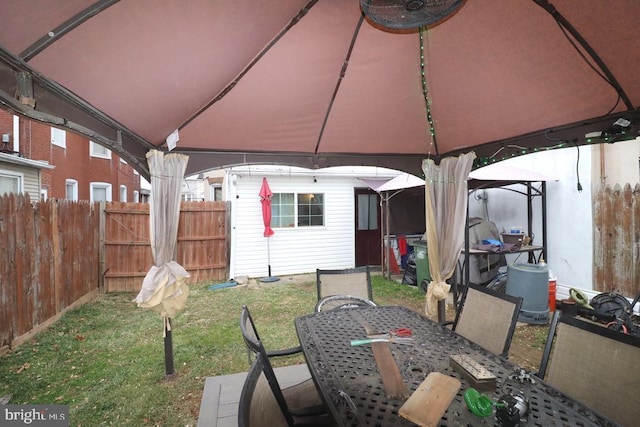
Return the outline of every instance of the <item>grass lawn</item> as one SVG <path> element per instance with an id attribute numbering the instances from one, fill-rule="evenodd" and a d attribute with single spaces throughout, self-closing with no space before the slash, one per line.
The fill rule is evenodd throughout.
<path id="1" fill-rule="evenodd" d="M 165 380 L 165 362 L 162 319 L 157 313 L 139 308 L 132 302 L 134 294 L 109 294 L 70 312 L 48 330 L 39 334 L 32 340 L 0 358 L 0 397 L 11 395 L 10 404 L 70 404 L 71 426 L 123 425 L 138 426 L 187 426 L 196 424 L 205 377 L 246 371 L 248 367 L 247 355 L 239 328 L 239 316 L 243 305 L 249 306 L 267 348 L 280 348 L 298 345 L 293 320 L 296 316 L 312 312 L 316 301 L 315 281 L 301 282 L 283 280 L 274 283 L 209 290 L 209 284 L 191 285 L 187 309 L 173 319 L 173 353 L 176 378 L 172 381 Z M 374 298 L 380 304 L 400 304 L 422 311 L 424 296 L 417 288 L 386 281 L 380 276 L 373 276 Z M 280 365 L 303 362 L 303 357 L 279 360 Z"/>
<path id="2" fill-rule="evenodd" d="M 134 294 L 109 294 L 68 313 L 56 324 L 27 343 L 0 358 L 0 397 L 11 395 L 10 404 L 70 404 L 71 426 L 191 426 L 196 425 L 205 377 L 246 371 L 248 367 L 247 353 L 239 331 L 239 319 L 242 306 L 247 305 L 250 309 L 267 350 L 298 345 L 293 318 L 313 311 L 316 300 L 315 279 L 300 281 L 284 279 L 274 283 L 209 290 L 209 284 L 192 285 L 187 308 L 173 320 L 173 353 L 176 378 L 171 381 L 165 380 L 165 362 L 162 319 L 157 313 L 139 308 L 132 302 Z M 372 277 L 375 302 L 384 305 L 403 305 L 423 313 L 424 295 L 417 288 L 390 282 L 377 275 Z M 511 360 L 533 370 L 544 342 L 545 327 L 526 327 L 517 329 L 511 349 Z M 303 356 L 274 360 L 274 366 L 303 363 Z"/>

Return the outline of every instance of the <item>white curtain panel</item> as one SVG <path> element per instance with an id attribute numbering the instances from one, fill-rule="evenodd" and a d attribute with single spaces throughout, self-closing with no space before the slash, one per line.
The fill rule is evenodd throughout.
<path id="1" fill-rule="evenodd" d="M 425 312 L 429 317 L 434 318 L 437 314 L 437 302 L 446 298 L 451 286 L 445 282 L 453 275 L 464 241 L 464 230 L 467 212 L 468 192 L 467 180 L 475 158 L 476 154 L 472 152 L 461 155 L 456 158 L 444 158 L 438 166 L 432 159 L 423 160 L 422 167 L 425 177 L 425 197 L 426 231 L 427 250 L 431 280 L 427 289 Z"/>

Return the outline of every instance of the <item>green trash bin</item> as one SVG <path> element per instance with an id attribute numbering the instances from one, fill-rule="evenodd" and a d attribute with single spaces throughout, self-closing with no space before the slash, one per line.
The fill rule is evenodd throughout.
<path id="1" fill-rule="evenodd" d="M 431 280 L 429 266 L 427 247 L 427 242 L 421 240 L 419 241 L 414 241 L 410 243 L 414 250 L 414 256 L 416 267 L 416 281 L 419 288 L 426 294 L 428 284 Z"/>

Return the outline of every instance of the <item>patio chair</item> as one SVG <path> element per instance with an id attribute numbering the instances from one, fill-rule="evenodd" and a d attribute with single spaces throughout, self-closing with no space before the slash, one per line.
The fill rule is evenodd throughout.
<path id="1" fill-rule="evenodd" d="M 316 275 L 317 293 L 318 301 L 325 297 L 333 295 L 350 295 L 359 297 L 374 301 L 372 292 L 370 270 L 369 266 L 365 266 L 347 269 L 336 269 L 332 270 L 324 269 L 316 269 Z"/>
<path id="2" fill-rule="evenodd" d="M 507 357 L 515 329 L 518 317 L 523 301 L 523 297 L 516 297 L 492 290 L 482 286 L 469 284 L 464 291 L 452 328 L 455 332 L 467 338 L 495 354 Z"/>
<path id="3" fill-rule="evenodd" d="M 318 301 L 315 307 L 315 312 L 323 311 L 340 308 L 340 309 L 364 306 L 377 306 L 374 302 L 368 299 L 352 295 L 331 295 L 326 297 L 325 297 Z"/>
<path id="4" fill-rule="evenodd" d="M 242 335 L 246 345 L 254 353 L 255 357 L 244 383 L 240 398 L 238 412 L 238 426 L 286 426 L 309 425 L 332 425 L 332 419 L 328 413 L 311 378 L 284 389 L 281 388 L 262 342 L 255 337 L 248 308 L 244 306 L 242 311 L 240 324 Z"/>
<path id="5" fill-rule="evenodd" d="M 538 376 L 555 388 L 588 406 L 616 423 L 626 426 L 638 425 L 638 399 L 636 390 L 640 383 L 640 370 L 637 365 L 640 360 L 640 338 L 608 329 L 604 326 L 556 312 L 553 317 Z"/>
<path id="6" fill-rule="evenodd" d="M 243 334 L 245 329 L 250 337 L 256 341 L 260 341 L 260 337 L 252 317 L 247 307 L 245 305 L 243 308 L 242 322 L 241 327 L 244 327 Z M 290 356 L 303 353 L 301 346 L 296 346 L 288 348 L 268 351 L 266 353 L 269 358 Z M 248 363 L 251 365 L 255 351 L 247 344 Z"/>

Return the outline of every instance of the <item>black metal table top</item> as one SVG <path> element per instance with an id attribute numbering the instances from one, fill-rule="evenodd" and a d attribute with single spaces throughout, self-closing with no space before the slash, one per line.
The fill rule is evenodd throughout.
<path id="1" fill-rule="evenodd" d="M 520 425 L 545 427 L 558 426 L 613 426 L 617 425 L 602 417 L 536 378 L 532 381 L 519 379 L 517 366 L 504 359 L 485 350 L 447 328 L 407 308 L 394 306 L 380 306 L 331 310 L 307 315 L 294 319 L 297 333 L 313 378 L 324 400 L 339 425 L 346 426 L 408 426 L 415 425 L 397 414 L 406 399 L 387 398 L 370 345 L 351 346 L 350 340 L 366 338 L 365 324 L 381 333 L 400 327 L 410 328 L 413 334 L 414 345 L 389 343 L 392 354 L 410 393 L 414 392 L 430 372 L 438 372 L 460 379 L 462 386 L 440 421 L 439 426 L 462 426 L 501 425 L 494 414 L 484 419 L 473 415 L 464 402 L 463 392 L 473 385 L 448 365 L 451 354 L 467 354 L 497 377 L 496 391 L 484 391 L 486 395 L 495 401 L 512 390 L 518 390 L 526 396 L 529 410 L 525 420 Z"/>

